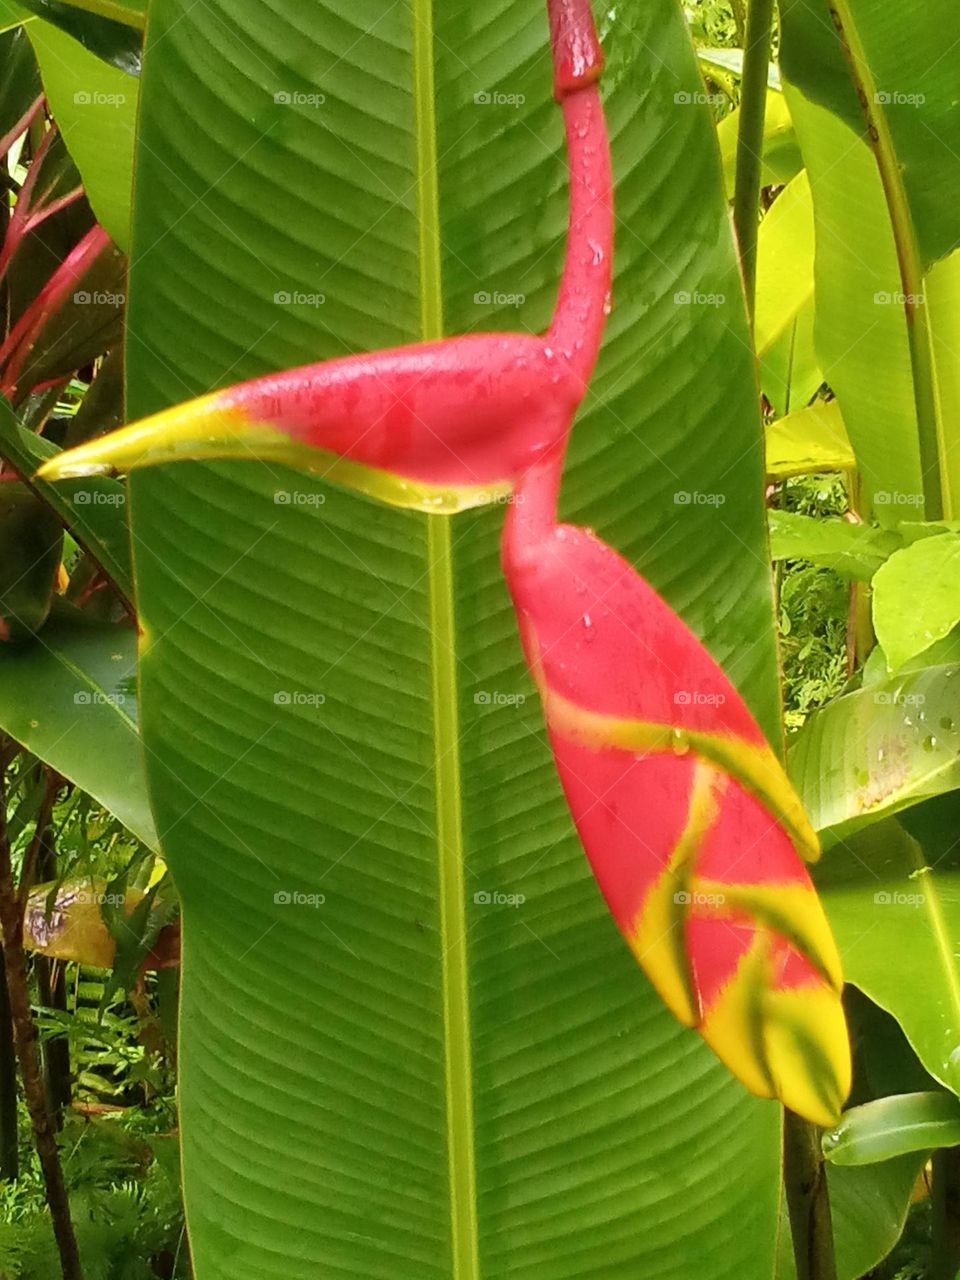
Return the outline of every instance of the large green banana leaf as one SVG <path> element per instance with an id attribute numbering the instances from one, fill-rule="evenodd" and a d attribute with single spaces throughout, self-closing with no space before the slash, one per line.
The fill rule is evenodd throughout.
<path id="1" fill-rule="evenodd" d="M 960 491 L 960 473 L 955 438 L 958 405 L 954 335 L 960 302 L 960 260 L 949 256 L 956 245 L 955 199 L 943 195 L 960 181 L 955 144 L 960 111 L 960 76 L 955 59 L 942 55 L 942 34 L 951 8 L 942 0 L 892 7 L 879 0 L 845 0 L 836 6 L 836 21 L 844 29 L 849 61 L 823 1 L 787 0 L 784 6 L 782 56 L 788 102 L 813 192 L 816 233 L 817 350 L 827 379 L 839 399 L 859 464 L 866 508 L 885 525 L 913 518 L 926 506 L 929 519 L 953 514 Z M 869 135 L 861 101 L 871 113 Z"/>
<path id="2" fill-rule="evenodd" d="M 497 562 L 502 510 L 445 518 L 397 512 L 293 472 L 255 462 L 177 466 L 133 477 L 130 512 L 142 620 L 142 722 L 155 816 L 184 904 L 181 1100 L 187 1211 L 198 1280 L 597 1278 L 756 1280 L 773 1275 L 778 1223 L 779 1112 L 733 1082 L 694 1035 L 674 1025 L 630 959 L 594 887 L 560 795 Z M 379 0 L 154 0 L 148 25 L 135 196 L 128 368 L 131 418 L 229 381 L 321 357 L 470 329 L 544 327 L 559 277 L 567 203 L 559 117 L 551 98 L 546 18 L 540 0 L 415 0 L 385 7 Z M 562 506 L 634 560 L 711 645 L 773 736 L 780 733 L 777 678 L 762 506 L 763 465 L 752 361 L 711 122 L 694 97 L 699 75 L 675 0 L 627 0 L 603 20 L 619 219 L 614 310 L 594 390 L 576 428 Z"/>

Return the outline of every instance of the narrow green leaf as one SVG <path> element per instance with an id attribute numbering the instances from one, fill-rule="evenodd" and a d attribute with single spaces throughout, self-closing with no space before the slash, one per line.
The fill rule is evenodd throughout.
<path id="1" fill-rule="evenodd" d="M 832 1164 L 847 1166 L 869 1165 L 911 1152 L 927 1152 L 935 1148 L 960 1145 L 960 1098 L 953 1094 L 939 1091 L 913 1093 L 882 1098 L 853 1108 L 845 1112 L 839 1125 L 823 1136 L 823 1151 Z"/>
<path id="2" fill-rule="evenodd" d="M 960 620 L 960 534 L 950 532 L 923 538 L 894 553 L 878 571 L 873 582 L 873 621 L 878 640 L 882 646 L 891 672 L 897 671 L 908 661 L 948 635 Z"/>
<path id="3" fill-rule="evenodd" d="M 78 618 L 64 617 L 51 621 L 34 640 L 22 646 L 0 646 L 0 728 L 103 805 L 150 848 L 157 848 L 157 837 L 149 809 L 138 735 L 135 686 L 136 636 L 133 628 L 87 624 Z"/>

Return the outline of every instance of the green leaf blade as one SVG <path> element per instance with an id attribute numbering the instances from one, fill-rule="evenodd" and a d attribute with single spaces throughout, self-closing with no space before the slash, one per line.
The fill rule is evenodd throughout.
<path id="1" fill-rule="evenodd" d="M 621 1270 L 680 1280 L 696 1265 L 706 1280 L 770 1280 L 777 1233 L 778 1108 L 747 1098 L 692 1034 L 676 1026 L 642 979 L 599 898 L 560 793 L 498 564 L 502 510 L 468 512 L 432 533 L 426 516 L 389 510 L 309 477 L 260 464 L 180 465 L 130 481 L 138 595 L 146 633 L 141 666 L 144 738 L 161 837 L 184 904 L 182 1104 L 185 1182 L 193 1252 L 200 1280 L 338 1277 L 506 1277 L 557 1280 Z M 207 7 L 156 0 L 145 67 L 133 256 L 129 415 L 138 416 L 213 385 L 322 357 L 418 339 L 437 322 L 418 215 L 423 116 L 418 121 L 410 12 L 360 0 L 347 21 L 338 6 L 232 3 L 230 29 Z M 686 34 L 673 4 L 662 0 L 609 23 L 607 91 L 621 222 L 615 308 L 593 396 L 575 430 L 563 507 L 635 560 L 707 639 L 773 735 L 779 720 L 770 584 L 763 558 L 762 455 L 744 313 L 708 115 L 674 97 L 699 82 Z M 433 11 L 443 332 L 544 327 L 556 295 L 567 210 L 560 123 L 551 97 L 545 14 L 502 2 L 494 14 L 458 4 Z M 682 158 L 707 173 L 715 198 L 693 201 L 667 179 Z M 707 351 L 718 385 L 706 398 L 682 351 L 685 338 Z M 186 104 L 215 113 L 217 129 L 184 139 Z M 453 668 L 457 723 L 437 724 L 437 685 L 449 692 Z M 714 441 L 735 438 L 746 463 L 731 477 Z M 469 1142 L 476 1174 L 475 1230 L 463 1194 Z M 750 1176 L 719 1190 L 717 1172 L 733 1158 Z M 683 276 L 664 279 L 660 264 L 683 244 Z M 460 796 L 450 796 L 450 748 L 459 755 Z M 687 1153 L 694 1134 L 710 1157 L 694 1169 Z M 230 890 L 216 902 L 209 890 L 229 872 Z M 703 572 L 706 546 L 724 572 Z M 678 291 L 715 300 L 677 302 Z"/>

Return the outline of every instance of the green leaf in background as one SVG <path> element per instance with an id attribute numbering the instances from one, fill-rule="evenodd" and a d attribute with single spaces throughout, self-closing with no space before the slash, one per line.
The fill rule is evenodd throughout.
<path id="1" fill-rule="evenodd" d="M 766 428 L 766 463 L 768 475 L 777 479 L 833 471 L 855 471 L 856 463 L 837 400 L 821 401 L 769 423 Z"/>
<path id="2" fill-rule="evenodd" d="M 892 1251 L 902 1233 L 910 1205 L 912 1192 L 925 1161 L 925 1154 L 914 1154 L 863 1167 L 826 1166 L 836 1254 L 836 1280 L 862 1280 Z M 790 1243 L 789 1226 L 784 1213 L 777 1280 L 796 1280 L 797 1273 Z"/>
<path id="3" fill-rule="evenodd" d="M 760 224 L 758 235 L 758 281 L 756 299 L 755 342 L 758 356 L 762 359 L 792 326 L 803 309 L 811 304 L 814 296 L 814 224 L 812 200 L 807 174 L 802 170 L 784 189 Z"/>
<path id="4" fill-rule="evenodd" d="M 847 693 L 811 715 L 792 742 L 789 754 L 790 775 L 820 835 L 828 842 L 960 785 L 960 667 L 950 664 L 923 668 Z"/>
<path id="5" fill-rule="evenodd" d="M 904 518 L 953 516 L 960 487 L 960 453 L 953 443 L 954 424 L 960 417 L 960 381 L 950 340 L 957 333 L 960 266 L 948 257 L 926 280 L 925 272 L 956 245 L 953 201 L 944 204 L 940 184 L 960 175 L 956 154 L 932 168 L 931 157 L 944 151 L 960 107 L 960 78 L 951 60 L 942 56 L 943 6 L 912 3 L 908 8 L 917 33 L 907 56 L 900 58 L 902 10 L 883 9 L 873 0 L 843 0 L 836 8 L 859 71 L 856 88 L 823 0 L 821 17 L 811 6 L 794 2 L 784 6 L 782 52 L 786 95 L 813 190 L 817 241 L 817 347 L 825 375 L 839 398 L 860 465 L 867 513 L 891 525 Z M 928 93 L 918 81 L 917 50 L 937 49 Z M 867 139 L 856 92 L 870 110 L 872 146 Z M 898 84 L 913 77 L 912 87 L 880 87 L 885 78 Z"/>
<path id="6" fill-rule="evenodd" d="M 761 171 L 761 185 L 787 184 L 799 173 L 803 165 L 792 122 L 780 85 L 767 91 Z M 717 126 L 725 188 L 729 198 L 732 198 L 735 185 L 738 136 L 740 113 L 738 108 L 724 117 Z"/>
<path id="7" fill-rule="evenodd" d="M 960 933 L 960 874 L 955 855 L 930 847 L 928 851 L 894 819 L 874 823 L 830 848 L 816 872 L 816 882 L 839 944 L 846 978 L 897 1019 L 918 1057 L 933 1078 L 956 1093 L 960 1091 L 960 963 L 956 940 Z M 955 823 L 950 829 L 948 844 L 954 840 Z"/>
<path id="8" fill-rule="evenodd" d="M 950 532 L 924 538 L 894 553 L 878 571 L 873 582 L 873 619 L 877 638 L 883 648 L 890 672 L 897 671 L 908 661 L 948 635 L 960 620 L 960 534 Z"/>
<path id="9" fill-rule="evenodd" d="M 131 77 L 136 77 L 140 73 L 146 0 L 80 0 L 19 0 L 23 8 L 71 36 L 93 55 Z"/>
<path id="10" fill-rule="evenodd" d="M 7 401 L 0 398 L 0 453 L 22 476 L 27 477 L 32 488 L 70 530 L 75 539 L 91 553 L 126 600 L 133 601 L 133 587 L 126 513 L 126 492 L 123 485 L 111 479 L 92 479 L 56 484 L 37 479 L 33 474 L 42 462 L 58 450 L 49 441 L 19 425 L 17 418 Z"/>
<path id="11" fill-rule="evenodd" d="M 869 581 L 890 555 L 902 547 L 902 539 L 895 533 L 862 523 L 852 523 L 842 519 L 819 519 L 791 512 L 771 510 L 769 516 L 771 555 L 774 561 L 803 559 L 832 569 L 855 580 Z"/>
<path id="12" fill-rule="evenodd" d="M 9 477 L 0 487 L 0 640 L 5 644 L 15 645 L 29 639 L 44 623 L 51 609 L 63 553 L 63 530 L 51 511 L 41 503 L 35 495 L 14 477 Z"/>
<path id="13" fill-rule="evenodd" d="M 742 77 L 743 72 L 744 50 L 739 48 L 720 48 L 698 47 L 696 51 L 698 59 L 705 67 L 725 71 L 732 74 L 738 78 Z M 776 64 L 771 63 L 768 72 L 768 87 L 773 90 L 779 90 L 781 86 L 779 69 Z"/>
<path id="14" fill-rule="evenodd" d="M 136 637 L 133 628 L 93 625 L 67 615 L 51 620 L 38 636 L 23 646 L 0 648 L 0 728 L 114 814 L 130 831 L 151 848 L 157 848 L 156 832 L 149 809 L 137 727 L 135 680 Z"/>
<path id="15" fill-rule="evenodd" d="M 561 796 L 498 564 L 502 510 L 434 518 L 387 509 L 303 475 L 257 464 L 179 465 L 131 478 L 131 510 L 143 635 L 142 711 L 150 784 L 163 844 L 183 901 L 184 949 L 180 1095 L 187 1211 L 198 1280 L 479 1276 L 531 1280 L 638 1273 L 656 1280 L 770 1280 L 778 1230 L 779 1109 L 748 1097 L 692 1034 L 676 1027 L 634 965 L 596 892 Z M 517 2 L 396 5 L 357 0 L 346 20 L 339 2 L 153 0 L 141 106 L 128 361 L 131 418 L 227 382 L 319 358 L 418 338 L 475 329 L 545 327 L 560 275 L 568 196 L 543 9 Z M 575 429 L 562 509 L 635 561 L 708 642 L 776 738 L 779 700 L 762 504 L 763 466 L 752 361 L 713 132 L 684 23 L 674 0 L 630 1 L 604 20 L 619 224 L 614 308 L 593 392 Z"/>
<path id="16" fill-rule="evenodd" d="M 50 106 L 82 178 L 86 194 L 99 222 L 123 250 L 129 247 L 133 159 L 139 83 L 86 50 L 71 37 L 49 23 L 37 21 L 29 29 Z"/>
<path id="17" fill-rule="evenodd" d="M 43 92 L 36 61 L 26 31 L 15 29 L 0 35 L 0 67 L 2 71 L 0 78 L 0 135 L 7 135 L 23 117 L 26 110 Z"/>
<path id="18" fill-rule="evenodd" d="M 779 417 L 808 404 L 823 384 L 824 378 L 816 353 L 814 340 L 815 306 L 812 298 L 800 311 L 793 323 L 769 349 L 760 361 L 760 380 L 764 394 Z"/>
<path id="19" fill-rule="evenodd" d="M 859 465 L 866 511 L 890 526 L 905 518 L 923 518 L 923 500 L 913 376 L 901 279 L 883 189 L 872 152 L 843 122 L 788 87 L 787 96 L 810 177 L 816 230 L 816 345 L 825 378 L 836 394 Z"/>
<path id="20" fill-rule="evenodd" d="M 904 0 L 894 8 L 880 0 L 786 0 L 782 6 L 782 62 L 784 73 L 810 99 L 831 110 L 858 134 L 865 131 L 865 119 L 836 30 L 839 25 L 853 64 L 856 85 L 861 90 L 877 134 L 876 151 L 889 163 L 895 156 L 907 202 L 902 216 L 911 220 L 919 242 L 924 268 L 950 253 L 960 245 L 954 198 L 960 184 L 960 157 L 956 144 L 960 131 L 960 66 L 945 50 L 944 41 L 956 20 L 956 7 L 948 0 Z"/>
<path id="21" fill-rule="evenodd" d="M 21 25 L 25 22 L 32 22 L 34 16 L 14 0 L 0 0 L 0 33 L 8 31 Z"/>
<path id="22" fill-rule="evenodd" d="M 839 1125 L 823 1136 L 823 1152 L 833 1164 L 851 1166 L 872 1164 L 912 1152 L 926 1152 L 935 1148 L 960 1145 L 960 1100 L 956 1095 L 942 1091 L 931 1091 L 885 1097 L 853 1108 L 845 1112 Z"/>

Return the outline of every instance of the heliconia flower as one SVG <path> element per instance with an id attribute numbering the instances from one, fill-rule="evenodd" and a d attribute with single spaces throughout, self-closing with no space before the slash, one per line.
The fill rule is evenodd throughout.
<path id="1" fill-rule="evenodd" d="M 613 240 L 612 180 L 606 127 L 597 84 L 603 64 L 587 0 L 548 0 L 557 96 L 564 113 L 570 172 L 570 219 L 566 262 L 553 321 L 543 338 L 524 334 L 473 335 L 341 359 L 280 373 L 203 397 L 50 460 L 40 474 L 58 478 L 153 465 L 182 458 L 264 458 L 296 464 L 391 504 L 449 513 L 518 491 L 504 527 L 503 564 L 529 665 L 542 697 L 549 738 L 573 818 L 612 915 L 662 998 L 682 1022 L 696 1029 L 747 1087 L 824 1126 L 834 1124 L 850 1086 L 850 1053 L 841 1004 L 841 968 L 827 921 L 801 858 L 817 858 L 819 843 L 782 767 L 738 693 L 699 640 L 628 563 L 588 531 L 557 523 L 557 497 L 567 436 L 593 370 L 609 305 Z"/>
<path id="2" fill-rule="evenodd" d="M 829 925 L 800 855 L 816 859 L 819 842 L 780 764 L 739 694 L 695 635 L 627 562 L 590 532 L 555 522 L 556 475 L 546 469 L 528 475 L 506 521 L 503 560 L 528 662 L 539 688 L 557 768 L 578 832 L 611 912 L 659 994 L 682 1023 L 697 1028 L 722 1060 L 755 1094 L 779 1098 L 798 1113 L 825 1126 L 834 1122 L 850 1087 L 850 1057 L 841 1003 L 842 975 Z"/>

